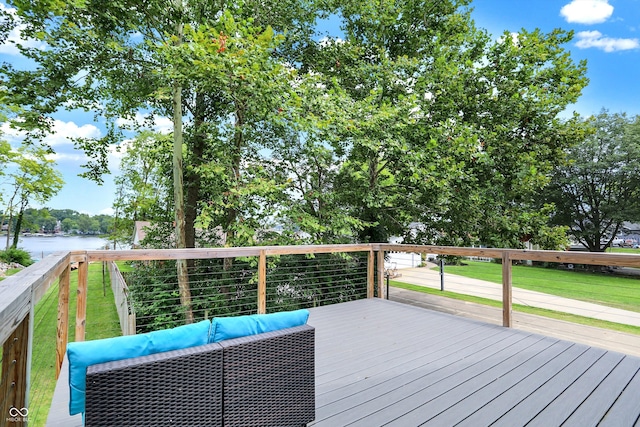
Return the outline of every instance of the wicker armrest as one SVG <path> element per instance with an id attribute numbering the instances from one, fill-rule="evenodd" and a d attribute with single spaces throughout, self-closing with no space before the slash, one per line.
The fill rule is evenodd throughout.
<path id="1" fill-rule="evenodd" d="M 315 419 L 315 329 L 308 325 L 219 342 L 223 348 L 224 392 L 224 426 L 251 426 L 303 426 Z"/>
<path id="2" fill-rule="evenodd" d="M 200 346 L 89 366 L 87 370 L 86 385 L 86 399 L 85 426 L 222 426 L 222 348 L 218 343 Z"/>

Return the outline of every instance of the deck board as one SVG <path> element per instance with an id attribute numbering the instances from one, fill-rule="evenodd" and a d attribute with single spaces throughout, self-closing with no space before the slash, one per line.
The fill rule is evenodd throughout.
<path id="1" fill-rule="evenodd" d="M 418 425 L 451 408 L 470 394 L 483 388 L 495 379 L 506 375 L 520 364 L 519 354 L 525 352 L 540 352 L 546 345 L 539 340 L 532 343 L 532 338 L 518 342 L 496 355 L 503 360 L 481 361 L 471 368 L 460 371 L 443 381 L 436 384 L 432 384 L 424 388 L 423 392 L 406 402 L 408 405 L 406 413 L 389 422 L 389 426 L 397 426 Z M 506 353 L 512 353 L 511 357 Z"/>
<path id="2" fill-rule="evenodd" d="M 624 392 L 615 402 L 604 418 L 600 425 L 603 427 L 629 426 L 635 424 L 638 420 L 640 412 L 640 399 L 637 398 L 640 396 L 640 372 L 636 372 L 635 376 L 632 378 L 626 386 Z"/>
<path id="3" fill-rule="evenodd" d="M 524 398 L 527 391 L 536 386 L 548 376 L 548 372 L 553 370 L 552 366 L 554 361 L 561 363 L 576 356 L 580 350 L 574 346 L 567 349 L 560 343 L 556 341 L 502 377 L 496 379 L 485 386 L 469 394 L 449 408 L 430 419 L 424 425 L 436 426 L 455 425 L 462 422 L 469 417 L 476 416 L 475 425 L 488 425 L 495 420 L 495 408 L 505 408 L 508 402 L 518 401 Z M 523 385 L 526 378 L 538 378 L 537 383 Z M 483 409 L 487 413 L 484 419 L 481 413 Z M 550 342 L 549 338 L 541 342 Z"/>
<path id="4" fill-rule="evenodd" d="M 606 414 L 630 380 L 629 373 L 637 373 L 640 363 L 638 360 L 633 360 L 625 357 L 598 386 L 567 420 L 567 425 L 573 425 L 585 427 L 598 425 L 593 421 L 601 420 Z"/>
<path id="5" fill-rule="evenodd" d="M 465 425 L 469 426 L 500 425 L 560 425 L 564 420 L 569 425 L 597 425 L 603 418 L 611 425 L 634 425 L 640 413 L 637 394 L 640 389 L 640 358 L 567 341 L 393 302 L 375 299 L 356 301 L 332 306 L 311 309 L 310 324 L 316 327 L 316 419 L 312 426 L 372 426 Z"/>
<path id="6" fill-rule="evenodd" d="M 565 390 L 583 374 L 586 366 L 589 366 L 601 358 L 605 351 L 594 349 L 589 349 L 565 366 L 560 365 L 555 367 L 555 372 L 552 373 L 553 376 L 541 386 L 528 395 L 515 406 L 507 409 L 500 417 L 493 425 L 498 426 L 512 426 L 512 420 L 519 419 L 527 422 L 533 418 L 554 402 L 563 391 Z"/>
<path id="7" fill-rule="evenodd" d="M 574 382 L 560 394 L 549 405 L 530 422 L 530 426 L 536 426 L 543 427 L 552 425 L 552 423 L 566 420 L 586 399 L 621 360 L 623 356 L 619 354 L 611 353 L 606 353 L 592 365 L 588 367 L 584 373 Z"/>
<path id="8" fill-rule="evenodd" d="M 551 337 L 391 301 L 368 299 L 310 309 L 309 323 L 316 328 L 316 419 L 310 426 L 320 427 L 351 426 L 490 426 L 538 425 L 555 426 L 566 421 L 566 425 L 633 426 L 640 417 L 640 358 Z M 56 419 L 66 411 L 68 396 L 61 392 L 67 387 L 59 383 L 48 425 L 73 425 Z"/>
<path id="9" fill-rule="evenodd" d="M 489 358 L 501 350 L 506 351 L 508 347 L 516 343 L 523 338 L 499 332 L 473 345 L 469 345 L 457 352 L 449 352 L 434 360 L 427 357 L 421 358 L 415 368 L 398 375 L 392 376 L 384 375 L 386 381 L 378 386 L 370 387 L 366 379 L 378 374 L 374 372 L 358 381 L 360 388 L 359 392 L 325 407 L 316 405 L 317 409 L 316 419 L 327 419 L 334 425 L 346 425 L 360 420 L 365 425 L 379 425 L 387 415 L 387 408 L 392 407 L 401 410 L 416 399 L 415 395 L 421 393 L 427 384 L 436 384 L 441 381 L 447 381 L 449 377 L 454 376 L 466 365 L 466 369 L 483 369 L 478 364 L 478 360 Z M 475 361 L 468 357 L 473 355 Z"/>

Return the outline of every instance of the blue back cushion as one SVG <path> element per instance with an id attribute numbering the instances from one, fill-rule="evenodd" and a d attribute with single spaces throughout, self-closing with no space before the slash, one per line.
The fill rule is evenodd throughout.
<path id="1" fill-rule="evenodd" d="M 69 406 L 70 415 L 74 415 L 85 411 L 85 396 L 86 368 L 91 365 L 141 356 L 207 344 L 212 323 L 206 319 L 198 323 L 143 334 L 126 336 L 82 342 L 72 342 L 67 345 L 67 353 L 69 364 L 70 401 Z"/>
<path id="2" fill-rule="evenodd" d="M 306 324 L 309 315 L 309 311 L 305 309 L 300 310 L 258 315 L 252 315 L 232 317 L 214 318 L 212 322 L 212 326 L 211 335 L 209 341 L 211 343 L 229 339 L 252 335 L 293 327 Z"/>

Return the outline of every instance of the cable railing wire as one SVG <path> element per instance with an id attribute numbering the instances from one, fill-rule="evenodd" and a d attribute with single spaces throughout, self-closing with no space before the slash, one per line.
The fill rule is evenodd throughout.
<path id="1" fill-rule="evenodd" d="M 131 263 L 134 267 L 132 272 L 122 273 L 128 286 L 128 295 L 136 321 L 136 329 L 140 332 L 175 326 L 183 322 L 186 310 L 190 309 L 196 320 L 215 316 L 253 314 L 257 312 L 257 286 L 258 278 L 257 257 L 190 261 L 187 273 L 191 295 L 190 307 L 182 307 L 174 263 L 165 261 L 157 262 Z M 310 307 L 338 301 L 345 301 L 366 296 L 367 260 L 361 253 L 340 253 L 342 254 L 286 255 L 268 257 L 266 282 L 267 288 L 267 311 L 294 308 Z"/>
<path id="2" fill-rule="evenodd" d="M 266 284 L 267 312 L 308 307 L 366 297 L 370 268 L 368 264 L 369 252 L 357 252 L 310 254 L 267 255 Z M 187 274 L 191 291 L 191 308 L 196 319 L 212 318 L 216 316 L 252 314 L 257 313 L 258 290 L 258 255 L 238 258 L 189 260 Z M 186 309 L 181 306 L 174 260 L 133 262 L 134 273 L 131 277 L 141 280 L 127 291 L 130 307 L 126 310 L 131 315 L 135 314 L 137 323 L 150 325 L 145 329 L 139 328 L 138 333 L 161 328 L 167 328 L 184 323 Z M 95 319 L 107 319 L 102 315 L 116 310 L 114 296 L 107 291 L 107 297 L 93 298 L 99 294 L 92 290 L 88 294 L 86 323 L 114 336 L 122 333 L 116 316 L 113 321 L 101 320 L 98 324 Z M 416 268 L 428 261 L 425 256 L 417 253 L 403 258 L 387 254 L 385 268 L 392 263 L 405 281 L 421 277 L 422 271 Z M 37 305 L 34 314 L 34 328 L 46 327 L 46 317 L 56 310 L 57 304 L 46 304 L 50 308 L 43 310 Z M 4 359 L 5 355 L 0 351 L 0 366 L 5 365 L 5 372 L 0 371 L 0 385 L 4 385 L 14 366 Z M 608 288 L 607 283 L 593 283 L 583 293 L 589 298 L 596 298 L 598 291 Z M 41 365 L 46 355 L 33 351 L 32 365 Z M 57 298 L 58 292 L 52 289 L 40 302 L 51 302 Z M 44 373 L 32 371 L 32 384 L 41 384 Z M 476 292 L 489 295 L 491 286 L 475 285 Z M 30 400 L 34 402 L 40 399 L 40 391 L 32 386 Z M 447 274 L 445 284 L 451 286 L 462 282 Z M 75 313 L 69 312 L 69 328 L 73 329 Z M 620 289 L 634 289 L 633 282 L 621 284 Z M 628 301 L 637 305 L 640 297 L 629 296 Z M 513 303 L 532 305 L 516 296 Z M 435 273 L 433 287 L 439 288 L 439 276 Z M 5 353 L 8 354 L 15 342 L 6 343 Z M 378 283 L 380 271 L 374 268 L 374 280 Z M 141 307 L 152 307 L 159 311 L 140 311 Z M 551 288 L 541 284 L 539 289 L 551 292 Z M 502 278 L 500 273 L 491 279 L 500 282 Z M 69 340 L 73 340 L 73 333 L 69 332 Z M 154 267 L 144 267 L 145 262 Z M 74 292 L 70 296 L 73 305 Z M 86 339 L 94 339 L 88 333 Z M 580 283 L 580 279 L 576 277 L 575 283 Z M 171 309 L 163 314 L 162 309 Z M 518 276 L 514 270 L 512 277 Z M 2 396 L 4 404 L 7 396 Z M 51 324 L 55 330 L 55 321 Z"/>
<path id="3" fill-rule="evenodd" d="M 30 397 L 31 418 L 34 419 L 39 415 L 40 408 L 47 406 L 42 402 L 50 397 L 47 388 L 44 384 L 49 383 L 53 383 L 54 379 L 51 374 L 45 367 L 50 365 L 50 360 L 55 353 L 55 347 L 50 346 L 55 342 L 56 332 L 56 324 L 49 321 L 52 319 L 57 319 L 57 303 L 59 283 L 55 282 L 42 299 L 37 304 L 34 311 L 34 330 L 39 330 L 41 340 L 33 343 L 34 348 L 32 358 L 31 382 Z"/>
<path id="4" fill-rule="evenodd" d="M 530 290 L 528 286 L 519 287 L 517 283 L 512 284 L 514 288 L 529 292 L 553 295 L 560 298 L 552 302 L 546 302 L 544 307 L 535 301 L 518 295 L 513 295 L 513 303 L 533 307 L 548 308 L 561 312 L 572 313 L 572 306 L 563 302 L 562 298 L 577 299 L 586 302 L 625 310 L 640 311 L 640 297 L 632 294 L 625 296 L 623 301 L 614 301 L 603 299 L 603 295 L 611 294 L 612 286 L 606 279 L 609 275 L 604 276 L 594 272 L 590 272 L 588 267 L 585 269 L 563 270 L 571 272 L 576 277 L 564 276 L 562 281 L 578 285 L 582 284 L 579 297 L 571 293 L 564 292 L 552 283 L 548 283 L 544 280 L 530 279 L 530 283 L 535 285 L 535 290 Z M 483 280 L 474 280 L 472 287 L 473 291 L 465 291 L 457 285 L 469 285 L 462 276 L 458 276 L 454 273 L 445 273 L 445 290 L 496 300 L 502 299 L 500 288 L 496 294 L 496 286 L 501 286 L 502 276 L 501 272 L 493 275 L 489 274 Z M 414 282 L 436 289 L 440 289 L 440 276 L 435 272 L 396 262 L 396 270 L 402 277 L 396 280 L 408 283 Z M 638 279 L 631 276 L 618 276 L 618 280 L 623 283 L 615 286 L 616 290 L 636 290 L 638 285 Z M 598 282 L 584 279 L 593 277 L 602 278 Z M 513 279 L 518 278 L 518 269 L 511 274 Z"/>
<path id="5" fill-rule="evenodd" d="M 305 255 L 301 254 L 268 256 L 266 281 L 267 291 L 267 311 L 308 307 L 366 297 L 367 292 L 368 268 L 368 253 L 353 253 Z M 211 318 L 219 316 L 257 313 L 258 256 L 228 259 L 192 260 L 187 271 L 191 293 L 191 310 L 196 319 Z M 147 262 L 135 264 L 135 270 L 144 265 L 155 264 L 157 268 L 143 268 L 138 277 L 143 279 L 128 290 L 138 325 L 148 325 L 137 330 L 143 332 L 159 328 L 173 327 L 184 322 L 185 310 L 181 305 L 174 262 L 170 261 Z M 414 279 L 424 279 L 422 270 L 416 267 L 426 265 L 426 257 L 415 254 L 411 258 L 392 255 L 385 260 L 385 269 L 393 266 L 405 282 L 410 282 Z M 477 282 L 473 287 L 473 295 L 485 298 L 496 299 L 494 285 Z M 587 299 L 595 299 L 599 289 L 604 289 L 605 283 L 591 283 L 582 295 Z M 446 274 L 445 289 L 464 283 L 462 279 L 458 280 L 451 274 Z M 441 286 L 438 272 L 430 272 L 431 276 L 428 286 L 435 288 Z M 540 284 L 540 291 L 552 293 L 552 289 Z M 514 302 L 528 304 L 526 300 L 516 297 Z M 639 297 L 629 297 L 630 303 L 638 303 Z M 492 281 L 501 282 L 501 274 L 496 274 Z M 104 328 L 111 327 L 114 334 L 119 330 L 114 326 L 105 324 Z M 379 273 L 376 268 L 375 273 L 376 281 Z M 100 311 L 99 302 L 95 309 Z M 622 287 L 631 288 L 631 284 Z"/>

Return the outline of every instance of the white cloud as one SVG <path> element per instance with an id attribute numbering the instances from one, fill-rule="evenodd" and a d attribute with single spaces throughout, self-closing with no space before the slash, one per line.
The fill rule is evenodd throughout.
<path id="1" fill-rule="evenodd" d="M 107 208 L 100 210 L 98 214 L 103 215 L 108 215 L 113 216 L 115 212 L 113 208 L 109 207 L 110 208 Z"/>
<path id="2" fill-rule="evenodd" d="M 80 126 L 73 122 L 64 122 L 60 120 L 54 120 L 51 134 L 45 137 L 42 142 L 52 147 L 58 146 L 69 145 L 73 144 L 72 138 L 97 138 L 101 136 L 100 130 L 95 125 L 87 124 Z M 19 143 L 25 138 L 25 132 L 11 127 L 8 122 L 4 122 L 0 127 L 0 132 L 6 140 L 14 145 Z"/>
<path id="3" fill-rule="evenodd" d="M 631 50 L 640 48 L 640 40 L 636 38 L 631 39 L 627 38 L 617 38 L 617 39 L 604 36 L 598 31 L 584 31 L 577 34 L 577 39 L 576 46 L 582 49 L 591 48 L 597 48 L 607 52 L 611 52 L 623 50 Z"/>
<path id="4" fill-rule="evenodd" d="M 100 130 L 95 126 L 90 124 L 86 124 L 79 126 L 74 122 L 65 122 L 58 120 L 54 120 L 52 134 L 46 137 L 43 142 L 53 147 L 57 146 L 73 144 L 72 138 L 97 138 L 101 136 Z"/>
<path id="5" fill-rule="evenodd" d="M 138 112 L 133 120 L 129 119 L 120 118 L 116 120 L 116 124 L 121 127 L 129 128 L 133 128 L 137 125 L 147 129 L 150 128 L 148 120 L 150 115 Z M 152 130 L 163 134 L 170 134 L 173 130 L 173 122 L 171 118 L 167 117 L 160 117 L 156 116 L 153 123 Z"/>
<path id="6" fill-rule="evenodd" d="M 568 23 L 592 24 L 605 22 L 613 13 L 614 7 L 608 3 L 608 0 L 574 0 L 562 7 L 560 13 Z"/>
<path id="7" fill-rule="evenodd" d="M 18 43 L 26 47 L 32 47 L 40 49 L 45 49 L 47 44 L 33 39 L 23 39 L 21 32 L 25 25 L 19 25 L 11 30 L 6 41 L 2 44 L 0 44 L 0 54 L 15 55 L 21 55 L 15 44 Z M 16 9 L 7 7 L 4 3 L 0 3 L 0 10 L 8 13 L 15 17 Z"/>
<path id="8" fill-rule="evenodd" d="M 512 43 L 514 46 L 519 47 L 520 45 L 519 38 L 519 34 L 515 32 L 511 32 L 510 35 Z M 497 43 L 503 44 L 506 39 L 504 35 L 503 35 L 497 39 Z"/>
<path id="9" fill-rule="evenodd" d="M 341 45 L 345 44 L 345 40 L 339 37 L 330 37 L 326 36 L 321 39 L 318 42 L 321 47 L 327 47 L 333 45 Z"/>
<path id="10" fill-rule="evenodd" d="M 56 162 L 57 163 L 67 161 L 74 163 L 84 162 L 89 158 L 85 154 L 79 151 L 71 153 L 57 153 L 47 154 L 47 158 Z"/>
<path id="11" fill-rule="evenodd" d="M 154 131 L 155 130 L 163 134 L 167 134 L 173 132 L 173 120 L 167 117 L 157 117 L 155 121 Z"/>

